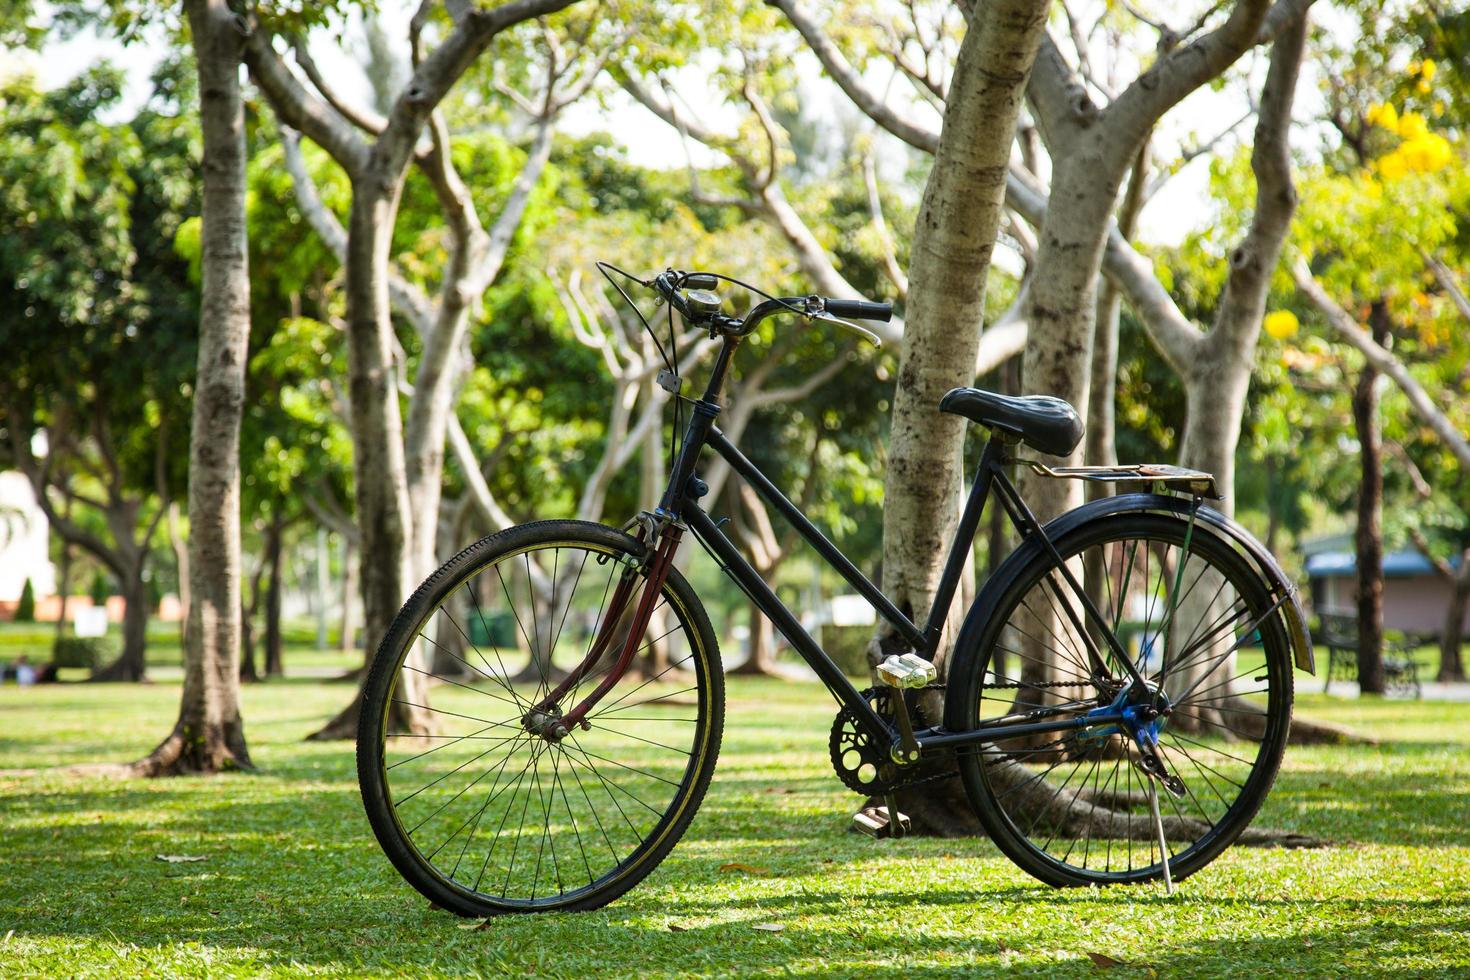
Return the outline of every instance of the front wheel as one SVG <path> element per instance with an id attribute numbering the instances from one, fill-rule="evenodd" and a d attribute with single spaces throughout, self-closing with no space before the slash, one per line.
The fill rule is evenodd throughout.
<path id="1" fill-rule="evenodd" d="M 996 738 L 961 756 L 958 764 L 968 795 L 988 833 L 1004 853 L 1034 877 L 1057 887 L 1147 881 L 1163 876 L 1157 829 L 1162 824 L 1172 876 L 1179 880 L 1207 865 L 1241 834 L 1256 813 L 1273 782 L 1286 744 L 1292 707 L 1291 649 L 1277 599 L 1249 560 L 1213 530 L 1173 515 L 1125 512 L 1088 522 L 1054 541 L 1059 556 L 1101 613 L 1103 627 L 1088 619 L 1055 558 L 1040 550 L 1006 584 L 977 642 L 955 652 L 946 705 L 946 728 L 957 731 L 1024 722 L 1081 722 L 1072 730 Z M 1141 747 L 1123 725 L 1086 723 L 1086 715 L 1115 704 L 1131 680 L 1107 637 L 1110 632 L 1148 684 L 1147 698 L 1164 709 L 1155 729 L 1158 757 L 1181 797 L 1157 787 L 1160 822 L 1153 817 L 1153 779 L 1141 769 Z"/>
<path id="2" fill-rule="evenodd" d="M 400 611 L 373 662 L 365 690 L 358 742 L 358 770 L 364 806 L 380 845 L 405 879 L 433 902 L 462 915 L 597 908 L 613 900 L 647 876 L 681 837 L 704 796 L 718 754 L 723 718 L 723 683 L 716 640 L 703 608 L 684 577 L 670 570 L 625 671 L 617 668 L 645 582 L 642 544 L 617 529 L 575 521 L 551 521 L 514 527 L 473 544 L 429 577 Z M 578 726 L 555 723 L 594 691 L 608 687 Z M 619 616 L 615 608 L 618 594 L 632 594 Z"/>

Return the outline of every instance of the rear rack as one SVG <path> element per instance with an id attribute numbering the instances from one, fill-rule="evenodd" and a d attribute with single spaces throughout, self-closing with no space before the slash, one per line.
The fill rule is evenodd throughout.
<path id="1" fill-rule="evenodd" d="M 1027 464 L 1038 475 L 1059 479 L 1076 479 L 1115 483 L 1152 483 L 1167 489 L 1213 499 L 1222 499 L 1213 474 L 1165 464 L 1137 464 L 1114 466 L 1075 466 L 1051 467 L 1037 460 L 1022 459 L 1017 461 Z"/>

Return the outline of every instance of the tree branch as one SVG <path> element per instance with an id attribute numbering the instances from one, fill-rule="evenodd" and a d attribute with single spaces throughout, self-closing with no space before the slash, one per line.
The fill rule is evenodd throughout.
<path id="1" fill-rule="evenodd" d="M 386 120 L 382 115 L 367 107 L 357 106 L 348 102 L 324 76 L 310 54 L 307 39 L 299 34 L 291 37 L 291 46 L 296 61 L 316 90 L 337 113 L 357 127 L 372 135 L 380 134 L 386 126 Z"/>
<path id="2" fill-rule="evenodd" d="M 1258 41 L 1258 36 L 1265 20 L 1270 0 L 1237 0 L 1224 25 L 1199 38 L 1162 56 L 1100 113 L 1100 123 L 1107 132 L 1122 134 L 1115 142 L 1130 155 L 1163 114 L 1198 88 L 1216 77 Z"/>
<path id="3" fill-rule="evenodd" d="M 885 273 L 901 297 L 907 298 L 909 284 L 907 276 L 898 262 L 894 242 L 885 220 L 876 174 L 874 155 L 870 152 L 863 157 L 863 171 L 872 223 L 879 239 Z"/>
<path id="4" fill-rule="evenodd" d="M 250 32 L 246 41 L 244 58 L 253 79 L 265 94 L 284 124 L 306 135 L 324 149 L 352 176 L 362 172 L 369 160 L 370 150 L 354 126 L 333 108 L 310 93 L 295 76 L 273 45 L 273 35 L 258 26 Z"/>
<path id="5" fill-rule="evenodd" d="M 1449 297 L 1463 319 L 1470 324 L 1470 300 L 1459 286 L 1453 273 L 1446 264 L 1436 256 L 1423 252 L 1424 258 L 1436 281 Z"/>
<path id="6" fill-rule="evenodd" d="M 336 215 L 322 200 L 316 185 L 309 174 L 299 143 L 299 136 L 293 129 L 283 126 L 281 130 L 284 161 L 292 182 L 294 196 L 308 223 L 341 264 L 346 262 L 347 234 Z M 391 301 L 413 324 L 418 333 L 427 333 L 434 322 L 433 303 L 423 291 L 397 274 L 389 273 L 389 286 Z"/>
<path id="7" fill-rule="evenodd" d="M 781 10 L 801 34 L 828 74 L 860 110 L 876 123 L 905 143 L 932 154 L 938 147 L 939 131 L 921 126 L 905 118 L 865 85 L 860 75 L 816 22 L 812 15 L 799 0 L 766 0 Z"/>
<path id="8" fill-rule="evenodd" d="M 1470 444 L 1453 423 L 1433 402 L 1423 388 L 1398 358 L 1377 343 L 1368 332 L 1358 325 L 1357 321 L 1330 297 L 1313 275 L 1304 258 L 1298 258 L 1292 268 L 1292 274 L 1298 288 L 1321 312 L 1329 326 L 1344 340 L 1359 351 L 1375 369 L 1393 379 L 1422 421 L 1432 429 L 1453 453 L 1462 468 L 1470 471 Z"/>

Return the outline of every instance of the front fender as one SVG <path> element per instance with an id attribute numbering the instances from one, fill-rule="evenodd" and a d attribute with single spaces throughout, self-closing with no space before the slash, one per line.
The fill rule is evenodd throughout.
<path id="1" fill-rule="evenodd" d="M 1295 584 L 1291 582 L 1269 551 L 1245 528 L 1212 508 L 1199 506 L 1197 520 L 1223 535 L 1249 556 L 1275 596 L 1283 598 L 1281 606 L 1296 668 L 1315 674 L 1314 653 Z M 1047 537 L 1054 541 L 1088 521 L 1123 513 L 1160 512 L 1176 514 L 1187 519 L 1194 504 L 1184 498 L 1163 494 L 1135 493 L 1101 498 L 1067 512 L 1043 526 Z M 982 588 L 967 613 L 956 639 L 956 647 L 978 643 L 981 631 L 993 615 L 1003 589 L 1025 565 L 1044 550 L 1040 540 L 1034 536 L 1024 542 L 1001 563 Z"/>

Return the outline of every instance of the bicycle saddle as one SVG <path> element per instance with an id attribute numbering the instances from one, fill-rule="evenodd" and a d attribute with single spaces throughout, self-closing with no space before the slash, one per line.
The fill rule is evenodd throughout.
<path id="1" fill-rule="evenodd" d="M 1076 448 L 1084 435 L 1084 425 L 1076 410 L 1064 400 L 1051 396 L 1009 396 L 970 387 L 959 387 L 951 390 L 942 398 L 939 407 L 941 411 L 962 416 L 983 425 L 1015 434 L 1028 445 L 1040 452 L 1057 456 L 1067 456 Z"/>

